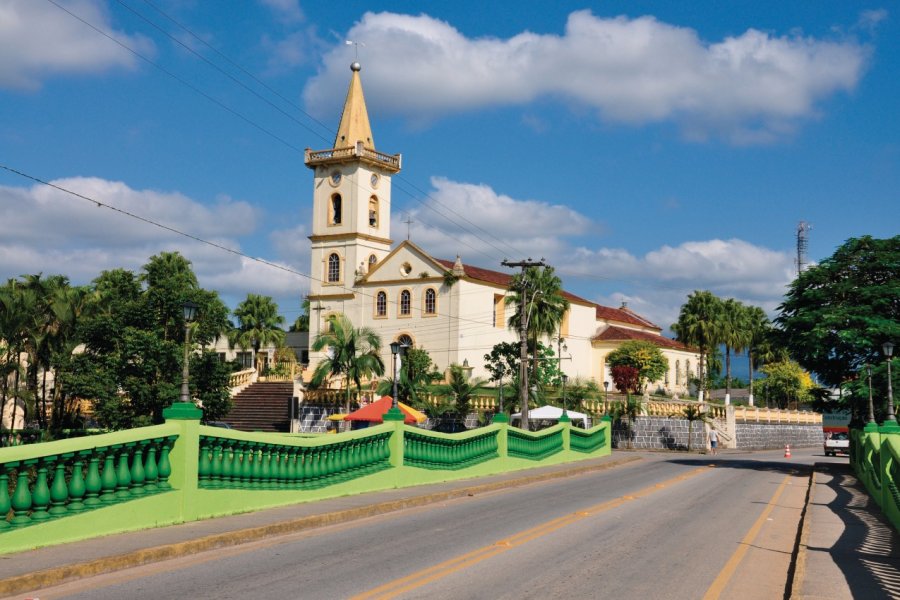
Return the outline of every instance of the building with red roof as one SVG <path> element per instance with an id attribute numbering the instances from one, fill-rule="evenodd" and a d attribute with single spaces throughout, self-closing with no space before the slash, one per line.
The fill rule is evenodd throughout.
<path id="1" fill-rule="evenodd" d="M 382 358 L 390 366 L 390 342 L 397 341 L 425 349 L 441 371 L 453 364 L 468 364 L 476 377 L 487 377 L 483 358 L 497 343 L 518 341 L 518 335 L 507 326 L 515 304 L 507 304 L 513 274 L 463 263 L 458 255 L 455 260 L 437 259 L 408 239 L 395 246 L 390 236 L 391 177 L 401 169 L 401 156 L 376 151 L 362 91 L 359 65 L 355 62 L 334 147 L 322 151 L 306 150 L 305 163 L 314 172 L 310 300 L 311 304 L 310 339 L 315 339 L 331 314 L 344 313 L 356 327 L 368 327 L 376 331 L 383 341 Z M 669 359 L 670 371 L 657 385 L 671 392 L 685 393 L 688 374 L 697 363 L 698 354 L 661 334 L 661 328 L 624 306 L 612 308 L 563 292 L 570 305 L 556 336 L 546 342 L 561 351 L 560 367 L 572 378 L 592 379 L 599 383 L 610 380 L 606 364 L 606 355 L 625 341 L 642 340 L 656 344 Z M 310 360 L 312 368 L 324 355 L 311 352 Z"/>

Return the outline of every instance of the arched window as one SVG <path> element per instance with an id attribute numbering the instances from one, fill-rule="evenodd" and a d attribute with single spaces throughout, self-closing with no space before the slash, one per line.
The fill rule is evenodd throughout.
<path id="1" fill-rule="evenodd" d="M 429 288 L 425 292 L 424 302 L 425 314 L 430 315 L 436 314 L 436 293 L 434 289 Z"/>
<path id="2" fill-rule="evenodd" d="M 369 203 L 368 207 L 369 211 L 368 215 L 369 223 L 370 227 L 378 227 L 379 211 L 379 202 L 377 196 L 373 196 L 369 199 Z"/>
<path id="3" fill-rule="evenodd" d="M 407 334 L 401 334 L 396 340 L 402 345 L 412 348 L 414 345 L 413 339 Z"/>
<path id="4" fill-rule="evenodd" d="M 327 279 L 328 283 L 340 282 L 340 256 L 336 253 L 331 253 L 328 258 Z"/>
<path id="5" fill-rule="evenodd" d="M 383 317 L 387 316 L 387 294 L 383 291 L 379 291 L 376 295 L 376 317 Z"/>
<path id="6" fill-rule="evenodd" d="M 330 216 L 331 224 L 337 225 L 342 223 L 342 199 L 340 194 L 333 194 L 331 198 L 331 212 Z"/>
<path id="7" fill-rule="evenodd" d="M 400 294 L 399 310 L 401 316 L 409 316 L 411 313 L 411 293 L 407 290 L 403 290 Z"/>
<path id="8" fill-rule="evenodd" d="M 377 262 L 377 258 L 375 254 L 371 254 L 368 259 L 370 270 Z"/>

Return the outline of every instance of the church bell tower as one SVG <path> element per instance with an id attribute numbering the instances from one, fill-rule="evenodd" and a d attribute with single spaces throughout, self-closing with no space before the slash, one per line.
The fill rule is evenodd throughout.
<path id="1" fill-rule="evenodd" d="M 386 256 L 391 249 L 390 228 L 391 176 L 401 170 L 401 156 L 382 153 L 376 150 L 363 94 L 359 62 L 351 64 L 352 75 L 335 141 L 331 149 L 314 151 L 306 148 L 304 164 L 314 172 L 312 234 L 308 237 L 311 241 L 310 300 L 313 307 L 328 306 L 328 312 L 343 312 L 354 321 L 352 304 L 358 305 L 362 300 L 353 290 L 355 281 Z M 319 332 L 318 314 L 312 314 L 310 326 L 311 340 Z"/>

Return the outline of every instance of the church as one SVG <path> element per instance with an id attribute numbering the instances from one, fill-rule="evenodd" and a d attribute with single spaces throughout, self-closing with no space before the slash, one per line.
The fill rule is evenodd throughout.
<path id="1" fill-rule="evenodd" d="M 313 215 L 311 228 L 310 341 L 314 340 L 331 314 L 344 313 L 355 327 L 368 327 L 378 333 L 382 341 L 382 355 L 385 365 L 391 365 L 390 343 L 395 341 L 426 350 L 439 370 L 443 372 L 452 364 L 467 365 L 475 377 L 488 378 L 483 357 L 499 342 L 518 342 L 518 333 L 508 328 L 509 311 L 515 308 L 504 303 L 512 282 L 512 275 L 467 264 L 458 256 L 453 260 L 435 257 L 408 239 L 395 246 L 391 237 L 391 178 L 402 169 L 401 155 L 376 150 L 363 92 L 359 63 L 352 63 L 350 83 L 333 148 L 305 153 L 305 165 L 313 171 Z M 662 336 L 662 329 L 624 306 L 612 309 L 565 292 L 570 305 L 556 337 L 543 343 L 562 350 L 561 368 L 570 378 L 593 379 L 601 388 L 606 381 L 614 391 L 605 356 L 626 340 L 645 340 L 657 345 L 669 361 L 669 373 L 648 388 L 685 395 L 700 355 L 679 342 Z M 310 352 L 310 369 L 314 369 L 324 354 Z"/>

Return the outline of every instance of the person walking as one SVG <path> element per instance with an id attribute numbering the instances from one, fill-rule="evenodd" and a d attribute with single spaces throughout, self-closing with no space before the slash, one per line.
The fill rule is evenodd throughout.
<path id="1" fill-rule="evenodd" d="M 716 429 L 711 427 L 708 433 L 708 439 L 711 452 L 712 455 L 717 455 L 718 435 Z"/>

